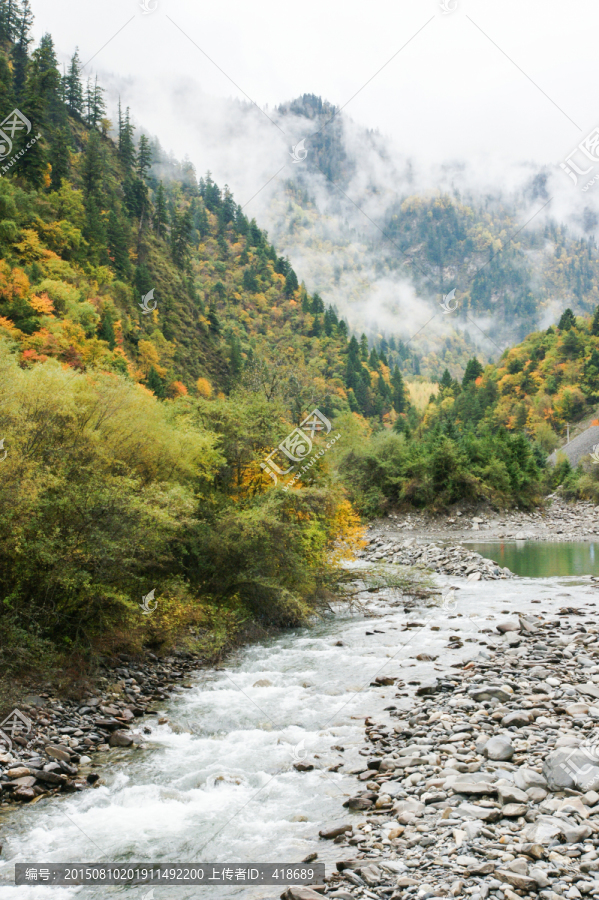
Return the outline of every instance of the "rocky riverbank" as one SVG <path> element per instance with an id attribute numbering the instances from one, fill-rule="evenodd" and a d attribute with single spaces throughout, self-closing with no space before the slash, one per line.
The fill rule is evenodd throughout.
<path id="1" fill-rule="evenodd" d="M 391 513 L 388 517 L 375 521 L 370 528 L 372 535 L 396 541 L 411 539 L 439 540 L 458 542 L 501 539 L 557 541 L 594 540 L 599 534 L 599 519 L 596 506 L 590 502 L 567 503 L 556 496 L 548 497 L 545 507 L 529 511 L 513 510 L 499 512 L 488 507 L 469 507 L 462 505 L 441 516 L 432 516 L 429 512 L 401 514 Z"/>
<path id="2" fill-rule="evenodd" d="M 321 830 L 321 838 L 339 843 L 337 871 L 328 877 L 324 892 L 339 900 L 388 900 L 468 895 L 473 900 L 513 900 L 525 896 L 552 900 L 599 896 L 599 752 L 594 752 L 599 716 L 599 624 L 581 609 L 556 606 L 554 614 L 511 616 L 484 630 L 485 646 L 473 660 L 456 664 L 430 682 L 417 685 L 410 709 L 390 706 L 385 717 L 367 720 L 363 765 L 352 772 L 364 786 L 344 804 L 349 811 L 345 823 Z M 303 889 L 301 898 L 290 891 L 287 900 L 317 900 L 320 892 Z"/>
<path id="3" fill-rule="evenodd" d="M 513 577 L 513 573 L 507 568 L 498 566 L 496 562 L 458 544 L 440 547 L 434 542 L 429 543 L 413 538 L 401 541 L 384 536 L 375 535 L 370 539 L 367 547 L 360 555 L 364 561 L 370 562 L 398 564 L 423 568 L 443 574 L 464 577 L 471 581 L 506 578 Z"/>
<path id="4" fill-rule="evenodd" d="M 0 807 L 17 802 L 28 803 L 50 794 L 81 791 L 98 783 L 99 775 L 95 769 L 108 759 L 108 751 L 114 747 L 144 748 L 144 736 L 151 733 L 149 726 L 143 724 L 143 717 L 154 712 L 153 703 L 165 701 L 169 694 L 191 688 L 185 678 L 202 665 L 200 656 L 179 650 L 175 655 L 159 659 L 151 653 L 137 660 L 123 654 L 101 664 L 94 685 L 81 700 L 59 698 L 47 692 L 26 696 L 17 711 L 3 727 L 0 736 Z"/>

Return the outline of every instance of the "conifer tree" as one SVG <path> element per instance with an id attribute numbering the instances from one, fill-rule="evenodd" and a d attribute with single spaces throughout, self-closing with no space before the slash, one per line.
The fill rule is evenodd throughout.
<path id="1" fill-rule="evenodd" d="M 401 373 L 397 365 L 396 364 L 391 377 L 391 382 L 393 390 L 392 399 L 393 406 L 396 412 L 403 413 L 408 405 L 407 403 L 406 394 L 404 383 Z"/>
<path id="2" fill-rule="evenodd" d="M 479 361 L 475 358 L 473 358 L 468 361 L 462 381 L 462 387 L 464 388 L 483 374 L 483 368 Z"/>
<path id="3" fill-rule="evenodd" d="M 146 381 L 147 386 L 159 399 L 163 399 L 166 395 L 165 387 L 163 379 L 160 376 L 154 366 L 151 366 Z"/>
<path id="4" fill-rule="evenodd" d="M 136 161 L 136 155 L 134 143 L 134 133 L 135 129 L 130 120 L 130 112 L 129 107 L 127 107 L 124 119 L 121 113 L 121 105 L 119 99 L 118 118 L 118 151 L 121 159 L 126 168 L 133 169 Z"/>
<path id="5" fill-rule="evenodd" d="M 74 116 L 81 118 L 84 112 L 84 102 L 83 89 L 81 81 L 81 64 L 77 47 L 70 61 L 68 72 L 64 79 L 64 94 L 69 112 Z"/>
<path id="6" fill-rule="evenodd" d="M 21 102 L 24 98 L 28 61 L 28 47 L 32 40 L 31 33 L 31 27 L 33 23 L 33 15 L 31 9 L 30 0 L 22 0 L 21 7 L 18 13 L 13 51 L 13 80 L 14 90 L 17 102 Z"/>
<path id="7" fill-rule="evenodd" d="M 155 201 L 155 210 L 153 223 L 156 234 L 162 238 L 166 237 L 166 231 L 168 223 L 168 217 L 165 192 L 161 181 L 157 186 Z"/>
<path id="8" fill-rule="evenodd" d="M 140 179 L 145 180 L 146 174 L 152 164 L 152 152 L 149 140 L 144 133 L 140 137 L 137 158 L 137 173 Z"/>

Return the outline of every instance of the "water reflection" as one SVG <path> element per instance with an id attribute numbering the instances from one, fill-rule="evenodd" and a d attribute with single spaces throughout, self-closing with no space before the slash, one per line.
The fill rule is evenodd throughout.
<path id="1" fill-rule="evenodd" d="M 596 544 L 591 542 L 546 542 L 520 540 L 516 541 L 485 542 L 469 543 L 468 547 L 501 566 L 508 568 L 517 575 L 529 577 L 545 577 L 571 575 L 599 575 L 599 554 L 596 554 Z"/>

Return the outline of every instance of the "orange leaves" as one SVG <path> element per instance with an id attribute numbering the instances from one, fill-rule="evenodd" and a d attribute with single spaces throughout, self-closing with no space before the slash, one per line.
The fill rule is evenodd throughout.
<path id="1" fill-rule="evenodd" d="M 29 299 L 30 306 L 37 312 L 41 314 L 53 317 L 54 306 L 47 293 L 43 292 L 40 296 L 35 295 Z"/>
<path id="2" fill-rule="evenodd" d="M 11 270 L 8 264 L 3 259 L 0 263 L 0 300 L 12 302 L 16 299 L 22 299 L 29 290 L 30 284 L 26 274 L 22 269 L 15 267 Z"/>
<path id="3" fill-rule="evenodd" d="M 186 396 L 188 393 L 187 387 L 180 381 L 174 381 L 169 387 L 169 391 L 174 398 L 181 396 Z"/>

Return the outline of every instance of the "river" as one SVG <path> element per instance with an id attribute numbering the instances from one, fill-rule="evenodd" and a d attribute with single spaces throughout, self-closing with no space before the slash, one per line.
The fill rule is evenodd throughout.
<path id="1" fill-rule="evenodd" d="M 65 900 L 80 893 L 94 899 L 125 892 L 142 899 L 150 887 L 14 887 L 14 862 L 161 862 L 298 862 L 311 852 L 330 865 L 340 854 L 334 843 L 317 839 L 321 826 L 350 818 L 342 803 L 356 791 L 357 779 L 348 773 L 362 761 L 364 716 L 393 723 L 387 707 L 411 708 L 417 683 L 483 651 L 488 636 L 483 633 L 509 612 L 554 613 L 562 606 L 594 606 L 599 595 L 588 579 L 565 577 L 467 583 L 461 579 L 438 578 L 440 587 L 456 586 L 454 612 L 418 607 L 404 612 L 404 604 L 381 593 L 370 598 L 367 612 L 341 613 L 313 627 L 293 631 L 240 651 L 222 670 L 197 672 L 193 688 L 174 695 L 159 711 L 169 722 L 159 726 L 157 717 L 146 720 L 152 729 L 146 749 L 118 750 L 97 754 L 94 768 L 102 774 L 99 786 L 79 794 L 65 795 L 0 814 L 0 895 L 3 900 Z M 249 888 L 235 885 L 209 889 L 214 897 L 276 898 L 282 891 L 276 887 Z M 154 899 L 199 897 L 208 889 L 200 887 L 156 887 Z M 396 687 L 370 687 L 376 674 L 399 676 L 406 682 L 405 697 L 395 697 Z M 446 649 L 448 634 L 460 634 L 464 642 L 461 650 Z M 300 774 L 292 765 L 305 756 L 316 768 Z M 418 654 L 438 655 L 436 662 L 419 662 Z M 425 622 L 424 627 L 402 630 L 406 622 Z"/>

